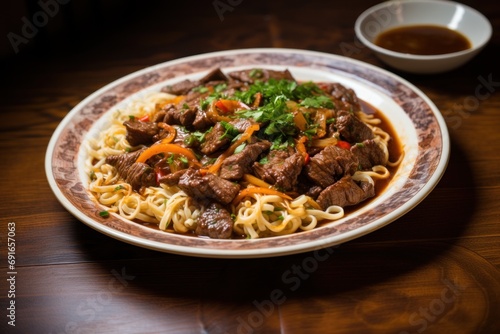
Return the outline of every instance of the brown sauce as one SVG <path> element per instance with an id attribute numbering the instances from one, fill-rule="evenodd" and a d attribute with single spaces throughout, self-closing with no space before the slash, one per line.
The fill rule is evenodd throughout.
<path id="1" fill-rule="evenodd" d="M 431 25 L 412 25 L 389 29 L 383 32 L 376 37 L 374 43 L 382 48 L 402 53 L 421 55 L 435 55 L 451 53 L 465 50 L 471 47 L 470 41 L 462 34 L 446 27 Z"/>

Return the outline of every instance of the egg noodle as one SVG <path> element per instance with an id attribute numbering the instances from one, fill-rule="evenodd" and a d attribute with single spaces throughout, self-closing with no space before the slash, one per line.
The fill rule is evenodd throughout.
<path id="1" fill-rule="evenodd" d="M 160 230 L 178 233 L 190 233 L 195 230 L 198 219 L 202 213 L 203 208 L 176 186 L 168 186 L 164 184 L 148 187 L 137 192 L 119 176 L 116 168 L 106 163 L 106 157 L 136 150 L 142 147 L 131 147 L 126 138 L 127 131 L 123 123 L 133 116 L 139 118 L 145 116 L 153 117 L 159 105 L 164 104 L 176 96 L 161 92 L 152 92 L 130 102 L 124 107 L 109 112 L 109 125 L 93 138 L 84 143 L 88 155 L 85 162 L 85 167 L 89 177 L 89 189 L 97 201 L 105 207 L 107 212 L 115 213 L 129 220 L 157 224 Z M 303 195 L 290 200 L 277 195 L 251 192 L 237 203 L 230 204 L 234 221 L 233 234 L 248 238 L 255 238 L 290 234 L 300 230 L 312 230 L 321 222 L 332 222 L 344 217 L 344 208 L 332 205 L 323 211 L 309 196 Z M 396 165 L 401 161 L 402 156 L 394 163 L 389 162 L 388 142 L 391 138 L 389 134 L 378 127 L 382 120 L 358 111 L 357 116 L 371 128 L 375 136 L 374 140 L 383 149 L 388 167 Z M 352 177 L 357 181 L 365 181 L 374 185 L 377 180 L 390 177 L 390 172 L 385 166 L 377 165 L 370 171 L 356 171 Z"/>

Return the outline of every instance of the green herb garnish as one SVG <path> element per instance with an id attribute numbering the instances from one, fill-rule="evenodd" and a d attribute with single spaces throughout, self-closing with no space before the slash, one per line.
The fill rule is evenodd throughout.
<path id="1" fill-rule="evenodd" d="M 103 217 L 104 218 L 110 217 L 108 216 L 110 215 L 108 211 L 100 211 L 99 214 L 99 216 Z"/>
<path id="2" fill-rule="evenodd" d="M 231 140 L 233 139 L 240 134 L 238 130 L 231 124 L 225 121 L 220 121 L 220 124 L 224 127 L 225 131 L 225 133 L 219 138 L 222 139 L 227 138 Z"/>
<path id="3" fill-rule="evenodd" d="M 331 98 L 314 83 L 308 82 L 301 84 L 294 81 L 271 79 L 265 82 L 258 81 L 253 84 L 249 85 L 248 89 L 236 92 L 234 96 L 247 105 L 252 105 L 258 92 L 261 94 L 261 100 L 260 107 L 248 110 L 242 110 L 235 113 L 240 117 L 252 119 L 262 124 L 261 129 L 258 134 L 260 138 L 268 140 L 272 142 L 272 149 L 282 149 L 294 145 L 293 138 L 297 136 L 300 132 L 295 123 L 292 111 L 298 106 L 309 108 L 335 108 Z M 310 121 L 307 111 L 304 115 L 308 121 L 308 127 L 303 133 L 310 137 L 316 134 L 318 125 Z M 289 102 L 291 101 L 295 102 L 295 104 Z"/>

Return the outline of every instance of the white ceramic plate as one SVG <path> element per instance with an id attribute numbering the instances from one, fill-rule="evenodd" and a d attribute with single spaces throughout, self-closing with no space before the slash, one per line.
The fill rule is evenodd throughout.
<path id="1" fill-rule="evenodd" d="M 78 219 L 100 232 L 128 243 L 155 250 L 179 254 L 204 257 L 237 258 L 267 257 L 298 253 L 329 247 L 363 236 L 392 222 L 412 209 L 432 191 L 445 171 L 449 155 L 449 139 L 445 122 L 434 104 L 417 88 L 400 77 L 371 65 L 336 55 L 292 49 L 244 49 L 199 55 L 167 62 L 138 71 L 109 84 L 88 97 L 70 111 L 57 128 L 52 137 L 47 150 L 45 165 L 48 181 L 54 193 L 63 206 Z M 138 96 L 184 79 L 201 77 L 214 67 L 221 67 L 225 71 L 247 68 L 289 69 L 297 80 L 305 80 L 339 82 L 355 90 L 358 96 L 383 112 L 389 119 L 397 133 L 405 151 L 404 159 L 387 189 L 368 204 L 332 224 L 326 224 L 310 231 L 296 233 L 291 235 L 253 240 L 219 240 L 178 235 L 151 228 L 125 219 L 113 214 L 107 218 L 100 217 L 99 212 L 103 210 L 88 191 L 88 181 L 84 171 L 83 163 L 86 153 L 81 144 L 88 136 L 94 136 L 106 121 L 112 111 Z"/>

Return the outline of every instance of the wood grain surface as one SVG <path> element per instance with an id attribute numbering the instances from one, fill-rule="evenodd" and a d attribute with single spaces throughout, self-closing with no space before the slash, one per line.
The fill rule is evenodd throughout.
<path id="1" fill-rule="evenodd" d="M 500 65 L 500 3 L 493 1 L 463 1 L 488 16 L 494 28 L 493 38 L 481 54 L 459 69 L 439 75 L 420 76 L 394 71 L 382 63 L 356 40 L 353 28 L 357 15 L 378 1 L 186 1 L 51 1 L 51 12 L 33 35 L 15 49 L 7 37 L 2 48 L 0 147 L 0 333 L 378 333 L 500 333 Z M 45 151 L 53 131 L 68 112 L 84 98 L 106 84 L 139 69 L 176 58 L 213 51 L 254 47 L 296 48 L 326 52 L 350 57 L 390 70 L 414 84 L 432 99 L 444 116 L 450 132 L 451 155 L 447 171 L 434 191 L 413 210 L 385 228 L 340 246 L 297 255 L 260 259 L 231 260 L 195 258 L 151 251 L 118 241 L 99 233 L 78 221 L 61 206 L 47 183 L 44 166 Z M 12 32 L 21 35 L 25 21 L 42 20 L 40 2 L 26 1 L 2 11 L 3 37 Z M 9 268 L 9 252 L 15 256 L 14 268 Z M 15 255 L 7 243 L 15 241 Z"/>

